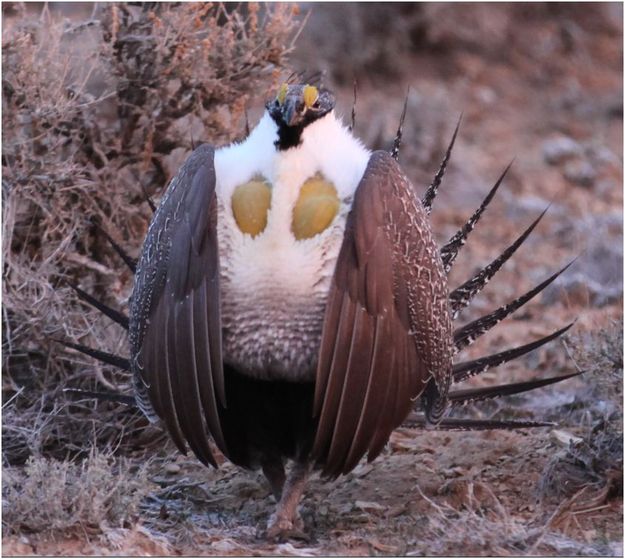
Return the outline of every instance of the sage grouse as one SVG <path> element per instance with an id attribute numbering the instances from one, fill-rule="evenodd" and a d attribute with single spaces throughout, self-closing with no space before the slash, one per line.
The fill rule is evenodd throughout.
<path id="1" fill-rule="evenodd" d="M 334 115 L 334 95 L 311 85 L 283 85 L 258 124 L 245 140 L 216 150 L 208 145 L 198 146 L 172 180 L 152 221 L 137 264 L 115 245 L 136 275 L 128 317 L 98 302 L 76 287 L 78 294 L 130 330 L 130 359 L 125 359 L 74 344 L 69 345 L 133 373 L 135 402 L 151 421 L 161 421 L 182 453 L 189 447 L 203 464 L 216 466 L 214 445 L 232 462 L 246 469 L 262 468 L 279 505 L 268 523 L 267 537 L 284 538 L 303 530 L 297 507 L 312 469 L 331 479 L 351 471 L 365 455 L 370 462 L 380 454 L 394 429 L 403 423 L 415 405 L 421 407 L 414 423 L 452 429 L 484 429 L 536 427 L 546 423 L 445 418 L 445 412 L 458 404 L 519 393 L 567 379 L 570 375 L 483 388 L 451 390 L 449 386 L 531 351 L 563 334 L 571 325 L 531 343 L 472 361 L 453 364 L 453 356 L 536 295 L 565 270 L 560 270 L 527 293 L 475 321 L 454 330 L 452 321 L 521 245 L 542 218 L 542 214 L 501 255 L 456 289 L 448 291 L 447 275 L 466 240 L 502 182 L 505 172 L 463 227 L 440 249 L 435 244 L 428 217 L 458 131 L 457 127 L 438 172 L 421 200 L 396 161 L 401 135 L 401 123 L 392 152 L 368 151 Z M 285 462 L 293 461 L 287 476 Z"/>

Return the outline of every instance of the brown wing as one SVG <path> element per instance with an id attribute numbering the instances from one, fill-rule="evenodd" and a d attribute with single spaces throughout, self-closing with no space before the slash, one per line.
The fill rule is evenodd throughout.
<path id="1" fill-rule="evenodd" d="M 172 181 L 150 225 L 137 268 L 131 304 L 130 331 L 132 363 L 137 401 L 148 417 L 162 419 L 177 446 L 186 453 L 186 442 L 202 462 L 216 465 L 208 443 L 209 433 L 222 450 L 226 452 L 217 407 L 225 405 L 223 370 L 221 354 L 221 327 L 219 289 L 219 265 L 217 240 L 214 149 L 204 144 L 195 150 Z"/>
<path id="2" fill-rule="evenodd" d="M 426 214 L 411 185 L 389 153 L 378 151 L 372 155 L 354 198 L 327 303 L 316 380 L 314 411 L 318 424 L 312 455 L 315 461 L 322 466 L 323 474 L 333 476 L 349 472 L 366 452 L 370 461 L 379 454 L 392 432 L 408 414 L 415 398 L 425 390 L 430 417 L 437 415 L 433 410 L 445 400 L 451 376 L 452 334 L 447 297 L 447 283 L 440 257 L 432 236 Z"/>

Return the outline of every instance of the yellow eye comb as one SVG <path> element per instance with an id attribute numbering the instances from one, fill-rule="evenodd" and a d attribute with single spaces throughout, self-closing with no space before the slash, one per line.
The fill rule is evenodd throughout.
<path id="1" fill-rule="evenodd" d="M 277 96 L 277 100 L 280 105 L 284 104 L 286 97 L 288 88 L 287 83 L 283 83 L 280 88 Z"/>
<path id="2" fill-rule="evenodd" d="M 317 100 L 319 96 L 318 90 L 315 86 L 305 85 L 303 92 L 303 97 L 306 108 L 311 108 Z"/>

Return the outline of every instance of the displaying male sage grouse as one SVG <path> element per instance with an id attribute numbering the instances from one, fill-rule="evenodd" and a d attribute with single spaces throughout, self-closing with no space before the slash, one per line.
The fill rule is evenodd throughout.
<path id="1" fill-rule="evenodd" d="M 243 142 L 215 150 L 206 144 L 195 150 L 171 182 L 152 221 L 137 266 L 129 318 L 96 302 L 109 316 L 129 328 L 131 352 L 129 360 L 73 345 L 99 358 L 133 371 L 136 403 L 150 420 L 161 421 L 182 453 L 189 447 L 203 464 L 217 465 L 209 440 L 232 462 L 244 468 L 262 468 L 279 503 L 266 531 L 269 537 L 290 537 L 303 529 L 297 508 L 308 476 L 315 468 L 330 479 L 350 472 L 364 455 L 370 462 L 381 452 L 394 429 L 401 425 L 416 404 L 422 409 L 416 423 L 468 429 L 532 427 L 545 423 L 445 418 L 444 413 L 454 405 L 526 391 L 574 376 L 570 375 L 492 387 L 450 391 L 450 385 L 533 350 L 565 332 L 569 326 L 535 342 L 477 360 L 453 364 L 454 355 L 548 286 L 562 270 L 519 298 L 456 330 L 453 320 L 524 241 L 542 217 L 537 218 L 503 254 L 454 291 L 448 291 L 447 275 L 458 253 L 503 179 L 503 174 L 483 202 L 458 233 L 439 250 L 434 241 L 428 216 L 453 145 L 454 135 L 437 175 L 421 200 L 396 161 L 400 131 L 393 152 L 369 152 L 335 116 L 333 94 L 309 85 L 283 85 L 256 127 Z M 79 295 L 93 303 L 93 299 L 78 289 Z M 293 461 L 287 476 L 287 461 Z"/>

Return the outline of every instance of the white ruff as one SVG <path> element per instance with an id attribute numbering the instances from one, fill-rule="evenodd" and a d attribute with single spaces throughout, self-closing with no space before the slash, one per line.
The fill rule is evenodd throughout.
<path id="1" fill-rule="evenodd" d="M 276 150 L 277 127 L 266 112 L 258 125 L 244 142 L 219 149 L 215 154 L 216 190 L 219 203 L 218 228 L 221 274 L 221 299 L 224 361 L 247 374 L 262 378 L 309 380 L 314 379 L 326 300 L 354 193 L 365 171 L 370 154 L 331 113 L 306 127 L 299 146 L 282 152 Z M 341 204 L 338 215 L 326 230 L 310 239 L 296 241 L 291 231 L 292 214 L 302 183 L 317 173 L 335 185 Z M 230 201 L 234 188 L 260 174 L 272 185 L 271 205 L 265 230 L 254 238 L 239 231 L 233 216 Z"/>

